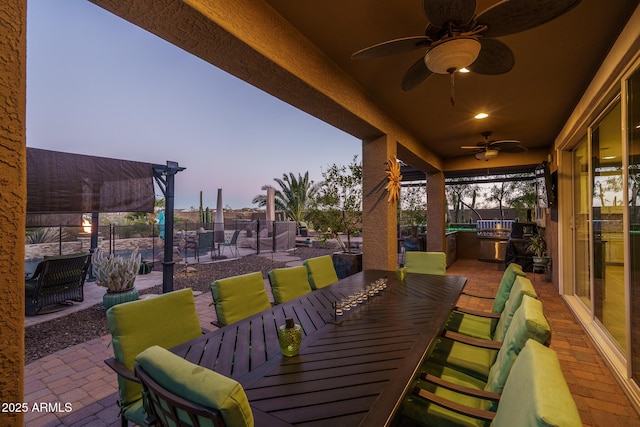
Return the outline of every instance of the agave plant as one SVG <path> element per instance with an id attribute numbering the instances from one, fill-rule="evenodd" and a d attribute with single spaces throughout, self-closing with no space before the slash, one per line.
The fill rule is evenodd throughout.
<path id="1" fill-rule="evenodd" d="M 135 279 L 140 267 L 141 257 L 136 247 L 129 257 L 114 256 L 113 253 L 107 256 L 98 248 L 94 253 L 92 257 L 92 263 L 93 273 L 99 286 L 107 287 L 108 292 L 117 292 L 127 290 L 133 288 Z"/>

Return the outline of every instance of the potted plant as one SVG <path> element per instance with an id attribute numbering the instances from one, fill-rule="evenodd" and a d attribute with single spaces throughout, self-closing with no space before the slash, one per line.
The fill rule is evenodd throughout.
<path id="1" fill-rule="evenodd" d="M 312 200 L 309 218 L 315 230 L 319 232 L 322 239 L 335 239 L 341 250 L 333 255 L 334 263 L 338 277 L 342 278 L 361 270 L 362 266 L 362 254 L 360 250 L 354 251 L 351 244 L 351 237 L 356 235 L 361 231 L 362 215 L 362 166 L 355 155 L 353 161 L 347 166 L 332 165 L 322 173 L 323 181 L 319 184 L 319 188 Z M 342 241 L 342 236 L 346 236 L 346 242 Z"/>
<path id="2" fill-rule="evenodd" d="M 546 254 L 546 240 L 544 234 L 544 229 L 538 227 L 538 232 L 530 238 L 528 248 L 527 246 L 527 251 L 534 254 L 533 263 L 539 265 L 544 265 L 548 264 L 549 260 L 548 256 Z"/>
<path id="3" fill-rule="evenodd" d="M 107 309 L 114 305 L 124 302 L 131 301 L 138 299 L 138 292 L 134 285 L 136 276 L 140 268 L 141 258 L 137 248 L 133 250 L 129 257 L 116 256 L 112 253 L 107 256 L 98 248 L 94 253 L 92 257 L 92 269 L 98 285 L 106 287 L 107 291 L 103 297 L 103 304 Z"/>

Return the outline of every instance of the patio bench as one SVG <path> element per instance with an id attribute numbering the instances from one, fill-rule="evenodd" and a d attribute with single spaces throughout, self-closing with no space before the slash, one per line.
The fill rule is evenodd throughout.
<path id="1" fill-rule="evenodd" d="M 64 303 L 70 300 L 80 302 L 84 300 L 83 288 L 90 263 L 90 254 L 78 254 L 67 256 L 47 257 L 39 263 L 33 275 L 25 280 L 25 315 L 36 315 L 43 307 L 58 303 Z"/>

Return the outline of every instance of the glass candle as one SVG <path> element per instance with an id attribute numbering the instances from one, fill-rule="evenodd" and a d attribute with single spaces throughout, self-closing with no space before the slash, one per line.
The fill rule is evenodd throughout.
<path id="1" fill-rule="evenodd" d="M 278 339 L 282 354 L 286 356 L 296 356 L 299 352 L 302 339 L 302 329 L 300 325 L 294 323 L 292 318 L 286 318 L 286 325 L 281 325 L 278 330 Z"/>

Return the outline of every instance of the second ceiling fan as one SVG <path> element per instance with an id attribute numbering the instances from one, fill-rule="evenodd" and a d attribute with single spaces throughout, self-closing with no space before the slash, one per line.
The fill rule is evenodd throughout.
<path id="1" fill-rule="evenodd" d="M 498 156 L 499 152 L 512 153 L 523 153 L 527 151 L 526 147 L 522 146 L 520 141 L 516 140 L 488 140 L 492 133 L 491 131 L 486 131 L 481 134 L 484 137 L 484 141 L 479 142 L 474 146 L 462 146 L 459 148 L 474 150 L 475 159 L 488 161 Z"/>

